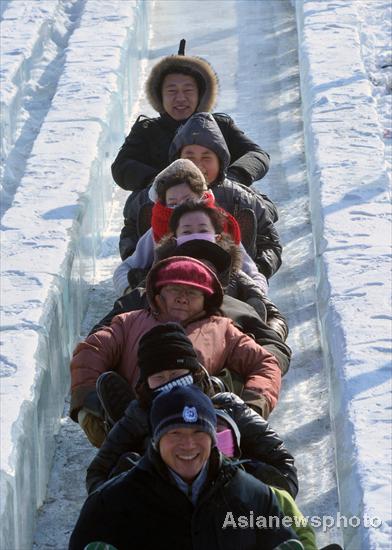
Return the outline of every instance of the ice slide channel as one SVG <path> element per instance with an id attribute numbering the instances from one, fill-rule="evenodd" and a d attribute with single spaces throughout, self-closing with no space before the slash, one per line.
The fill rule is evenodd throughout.
<path id="1" fill-rule="evenodd" d="M 295 351 L 290 373 L 285 380 L 279 405 L 270 420 L 287 441 L 289 447 L 297 457 L 301 481 L 300 503 L 305 514 L 336 515 L 337 495 L 334 460 L 334 446 L 329 423 L 328 392 L 319 341 L 315 300 L 312 232 L 308 210 L 308 195 L 301 118 L 295 15 L 290 2 L 263 2 L 263 10 L 257 2 L 225 2 L 225 18 L 221 17 L 221 2 L 208 3 L 208 13 L 190 9 L 189 3 L 166 2 L 154 4 L 150 19 L 151 30 L 146 71 L 159 57 L 174 52 L 181 37 L 187 36 L 190 53 L 206 56 L 213 64 L 219 74 L 222 91 L 217 110 L 231 113 L 241 126 L 270 153 L 273 159 L 273 167 L 269 175 L 260 185 L 279 204 L 281 216 L 280 229 L 285 245 L 285 264 L 273 282 L 273 296 L 287 315 L 291 329 L 290 343 Z M 74 425 L 64 416 L 47 502 L 39 514 L 35 540 L 36 548 L 49 549 L 52 545 L 64 546 L 85 495 L 83 485 L 85 467 L 93 454 Z M 92 290 L 90 305 L 83 327 L 84 335 L 107 306 L 110 273 L 118 260 L 115 247 L 109 256 L 106 247 L 104 257 L 98 260 L 100 268 Z M 109 238 L 119 230 L 121 217 L 121 200 L 119 200 L 108 233 Z M 133 119 L 140 112 L 151 113 L 141 91 L 139 100 L 134 106 Z M 338 539 L 339 535 L 332 531 L 319 535 L 320 543 Z M 209 23 L 207 32 L 204 18 L 208 16 Z"/>
<path id="2" fill-rule="evenodd" d="M 208 57 L 220 75 L 222 90 L 218 110 L 231 113 L 242 127 L 273 156 L 273 169 L 260 186 L 280 205 L 281 219 L 279 227 L 285 247 L 285 265 L 273 281 L 271 293 L 288 317 L 291 328 L 290 343 L 294 351 L 293 365 L 284 383 L 280 403 L 270 420 L 296 455 L 301 484 L 299 502 L 306 515 L 336 515 L 338 505 L 333 442 L 329 419 L 329 397 L 317 327 L 312 228 L 310 224 L 300 99 L 295 12 L 289 1 L 226 2 L 222 18 L 222 2 L 206 2 L 204 11 L 190 9 L 190 2 L 128 2 L 110 3 L 88 0 L 78 3 L 79 21 L 67 43 L 67 62 L 27 164 L 26 174 L 16 192 L 14 203 L 2 221 L 8 232 L 5 250 L 8 254 L 6 292 L 21 288 L 19 303 L 9 305 L 3 356 L 8 375 L 0 392 L 9 396 L 5 423 L 6 443 L 2 459 L 2 535 L 0 548 L 22 549 L 31 547 L 36 507 L 42 503 L 53 449 L 53 434 L 57 429 L 68 381 L 67 369 L 70 352 L 79 335 L 83 336 L 114 300 L 109 277 L 118 260 L 116 246 L 124 194 L 116 190 L 111 202 L 112 187 L 108 166 L 132 121 L 139 112 L 150 113 L 140 90 L 144 72 L 157 58 L 174 51 L 180 38 L 187 36 L 192 53 Z M 34 538 L 35 549 L 66 548 L 69 535 L 84 498 L 84 472 L 93 452 L 78 429 L 66 418 L 66 406 L 57 440 L 55 459 L 45 504 L 40 510 Z M 35 204 L 28 201 L 31 182 L 42 174 L 45 166 L 45 204 Z M 339 539 L 340 534 L 333 530 L 318 534 L 320 544 Z M 29 268 L 12 253 L 20 247 L 35 268 Z M 91 70 L 82 84 L 80 75 L 87 65 Z M 148 20 L 152 32 L 146 45 Z M 147 50 L 148 61 L 137 62 Z M 40 222 L 27 224 L 32 215 Z M 82 327 L 80 322 L 88 304 Z M 33 155 L 39 155 L 39 166 Z"/>

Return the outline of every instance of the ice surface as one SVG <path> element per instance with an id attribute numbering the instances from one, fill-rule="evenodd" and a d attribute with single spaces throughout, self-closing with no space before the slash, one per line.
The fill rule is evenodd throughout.
<path id="1" fill-rule="evenodd" d="M 5 94 L 2 108 L 8 121 L 18 120 L 16 96 L 22 97 L 25 87 L 40 89 L 29 70 L 37 56 L 37 36 L 44 27 L 48 40 L 58 40 L 58 29 L 64 22 L 64 8 L 69 14 L 68 37 L 62 44 L 61 70 L 51 72 L 47 94 L 53 93 L 35 136 L 25 136 L 23 126 L 17 139 L 10 131 L 3 149 L 9 171 L 29 147 L 23 174 L 13 192 L 12 202 L 2 217 L 2 304 L 1 433 L 2 439 L 1 474 L 1 548 L 17 550 L 31 546 L 36 509 L 43 501 L 60 418 L 69 383 L 68 363 L 86 306 L 88 285 L 94 278 L 96 257 L 100 253 L 102 233 L 109 212 L 104 206 L 111 200 L 112 184 L 107 174 L 120 136 L 124 133 L 123 92 L 143 45 L 144 5 L 135 3 L 92 1 L 62 2 L 59 11 L 55 2 L 14 2 L 4 10 L 1 28 L 9 28 L 12 19 L 12 47 L 23 43 L 23 59 L 5 66 L 14 96 Z M 17 18 L 10 17 L 19 8 L 25 16 Z M 10 159 L 12 146 L 17 147 L 19 154 Z M 54 59 L 47 57 L 47 75 Z M 2 42 L 2 56 L 12 55 L 12 51 L 5 52 Z M 83 86 L 82 74 L 89 85 Z M 45 8 L 50 8 L 43 22 Z M 14 76 L 24 71 L 23 78 Z"/>
<path id="2" fill-rule="evenodd" d="M 151 114 L 141 90 L 145 72 L 159 57 L 175 52 L 180 38 L 187 37 L 189 53 L 206 57 L 218 71 L 222 88 L 217 109 L 232 114 L 238 124 L 273 156 L 270 174 L 257 185 L 278 203 L 281 217 L 279 228 L 285 246 L 283 269 L 272 279 L 271 294 L 288 317 L 294 354 L 291 369 L 284 380 L 280 403 L 270 419 L 297 458 L 301 487 L 298 502 L 306 515 L 337 515 L 379 516 L 384 521 L 379 529 L 345 529 L 345 549 L 390 548 L 390 478 L 390 334 L 389 181 L 386 168 L 390 160 L 390 72 L 387 49 L 390 8 L 385 0 L 344 0 L 324 1 L 302 0 L 224 1 L 202 2 L 157 2 L 153 4 L 150 38 L 147 26 L 150 4 L 144 1 L 55 0 L 1 2 L 2 70 L 1 105 L 5 128 L 1 147 L 5 193 L 2 208 L 2 331 L 0 395 L 2 447 L 0 481 L 1 549 L 19 550 L 31 547 L 36 509 L 43 501 L 59 422 L 68 385 L 68 360 L 76 339 L 85 334 L 107 308 L 113 296 L 110 279 L 116 259 L 123 192 L 116 189 L 112 206 L 111 162 L 132 120 L 140 113 Z M 49 496 L 40 516 L 35 541 L 38 550 L 64 547 L 83 499 L 83 470 L 92 452 L 74 424 L 63 418 Z M 319 544 L 340 539 L 341 533 L 334 529 L 318 534 Z M 297 45 L 294 9 L 297 15 L 299 50 Z M 81 320 L 89 302 L 90 308 L 81 329 Z M 149 38 L 149 61 L 143 56 Z M 335 478 L 335 452 L 337 460 L 338 487 Z"/>

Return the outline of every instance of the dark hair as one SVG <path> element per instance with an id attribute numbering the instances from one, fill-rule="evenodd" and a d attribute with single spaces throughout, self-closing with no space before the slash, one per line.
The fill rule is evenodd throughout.
<path id="1" fill-rule="evenodd" d="M 211 381 L 208 373 L 204 367 L 201 364 L 199 369 L 198 367 L 192 374 L 194 384 L 198 386 L 204 393 L 210 397 L 211 397 L 217 393 Z M 135 389 L 135 393 L 137 397 L 140 407 L 148 411 L 152 403 L 154 395 L 154 391 L 148 385 L 148 380 L 139 380 L 136 385 Z"/>
<path id="2" fill-rule="evenodd" d="M 169 227 L 174 236 L 176 233 L 180 219 L 184 214 L 201 211 L 205 213 L 209 217 L 214 228 L 215 232 L 219 234 L 223 232 L 225 219 L 223 214 L 218 209 L 209 207 L 201 201 L 189 200 L 176 207 L 173 212 L 169 222 Z"/>
<path id="3" fill-rule="evenodd" d="M 201 97 L 204 93 L 206 88 L 205 82 L 201 74 L 191 68 L 184 65 L 178 65 L 178 66 L 170 68 L 163 72 L 160 79 L 158 83 L 158 90 L 157 90 L 162 102 L 162 89 L 164 81 L 167 75 L 176 74 L 180 74 L 192 77 L 196 84 L 198 91 L 198 103 Z"/>

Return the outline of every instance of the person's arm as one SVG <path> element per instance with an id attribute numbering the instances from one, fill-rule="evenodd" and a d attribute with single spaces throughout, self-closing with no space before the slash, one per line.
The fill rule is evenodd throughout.
<path id="1" fill-rule="evenodd" d="M 235 297 L 244 302 L 250 303 L 248 301 L 253 299 L 262 300 L 265 296 L 262 289 L 257 282 L 244 272 L 244 271 L 240 270 L 232 274 L 231 278 L 233 279 L 233 287 L 235 284 L 236 290 L 236 295 Z M 228 288 L 230 288 L 231 281 L 230 279 Z"/>
<path id="2" fill-rule="evenodd" d="M 278 334 L 283 343 L 285 342 L 288 336 L 289 330 L 286 318 L 280 311 L 276 305 L 267 297 L 263 297 L 263 301 L 266 311 L 267 317 L 266 321 L 268 326 L 277 334 Z"/>
<path id="3" fill-rule="evenodd" d="M 88 467 L 86 478 L 87 493 L 91 493 L 107 481 L 121 456 L 125 453 L 132 451 L 141 452 L 145 438 L 149 435 L 148 415 L 147 412 L 140 408 L 138 402 L 134 399 L 127 408 L 124 415 L 113 427 L 107 436 L 103 444 L 95 457 Z"/>
<path id="4" fill-rule="evenodd" d="M 130 220 L 124 219 L 124 224 L 120 232 L 119 247 L 120 256 L 123 261 L 131 255 L 134 251 L 136 247 L 139 237 L 137 233 L 136 224 L 136 220 Z"/>
<path id="5" fill-rule="evenodd" d="M 121 231 L 119 243 L 119 249 L 122 260 L 124 260 L 134 252 L 140 237 L 151 225 L 151 220 L 148 219 L 148 209 L 153 207 L 148 197 L 148 188 L 132 192 L 128 197 L 125 203 L 123 211 L 124 221 L 124 225 Z"/>
<path id="6" fill-rule="evenodd" d="M 305 550 L 318 550 L 315 533 L 313 529 L 298 507 L 291 495 L 287 493 L 287 491 L 279 489 L 275 487 L 271 487 L 272 490 L 278 502 L 284 517 L 289 517 L 293 519 L 292 527 L 299 539 L 302 543 Z"/>
<path id="7" fill-rule="evenodd" d="M 278 521 L 274 521 L 265 528 L 256 530 L 256 543 L 255 548 L 267 548 L 271 550 L 276 550 L 282 546 L 284 548 L 283 542 L 291 540 L 299 540 L 297 535 L 294 530 L 283 521 L 284 515 L 279 505 L 279 503 L 271 487 L 263 484 L 260 488 L 258 492 L 260 496 L 255 495 L 253 511 L 255 516 L 262 516 L 265 518 L 278 518 Z M 256 479 L 255 483 L 260 483 Z"/>
<path id="8" fill-rule="evenodd" d="M 245 469 L 250 473 L 265 483 L 279 487 L 288 491 L 294 498 L 298 493 L 298 479 L 293 457 L 286 448 L 282 440 L 265 419 L 252 409 L 238 396 L 229 392 L 217 393 L 212 399 L 215 407 L 226 410 L 236 423 L 241 435 L 240 445 L 243 458 L 253 460 L 248 470 L 248 464 L 244 463 Z"/>
<path id="9" fill-rule="evenodd" d="M 135 252 L 120 264 L 116 269 L 113 275 L 113 282 L 116 292 L 121 296 L 129 285 L 128 276 L 128 272 L 132 269 L 143 269 L 151 267 L 154 259 L 154 243 L 152 235 L 152 231 L 150 228 L 139 240 Z"/>
<path id="10" fill-rule="evenodd" d="M 257 343 L 274 355 L 278 362 L 283 377 L 288 370 L 291 357 L 291 349 L 284 341 L 283 337 L 264 321 L 260 317 L 250 305 L 242 302 L 230 296 L 225 295 L 221 309 L 225 317 L 232 319 L 236 326 L 243 332 L 252 336 Z"/>
<path id="11" fill-rule="evenodd" d="M 225 289 L 225 294 L 233 297 L 252 306 L 263 320 L 266 321 L 267 317 L 267 311 L 263 301 L 265 297 L 260 287 L 257 283 L 241 270 L 232 273 L 229 280 L 229 283 Z"/>
<path id="12" fill-rule="evenodd" d="M 226 293 L 246 303 L 254 308 L 262 320 L 280 336 L 282 343 L 286 341 L 288 334 L 288 327 L 287 322 L 284 316 L 279 310 L 277 306 L 263 293 L 258 284 L 253 281 L 248 275 L 241 271 L 234 274 L 231 278 L 227 288 Z"/>
<path id="13" fill-rule="evenodd" d="M 114 318 L 110 327 L 105 327 L 78 344 L 74 351 L 70 367 L 71 371 L 71 400 L 70 415 L 72 419 L 76 421 L 79 412 L 84 406 L 85 400 L 91 393 L 95 391 L 97 378 L 104 372 L 114 369 L 120 359 L 125 344 L 126 332 L 131 326 L 133 320 L 130 319 L 126 329 L 124 326 L 124 316 L 121 315 Z"/>
<path id="14" fill-rule="evenodd" d="M 271 222 L 269 225 L 269 229 L 264 233 L 262 227 L 258 225 L 258 231 L 256 237 L 256 253 L 255 262 L 260 272 L 264 275 L 267 280 L 278 271 L 282 263 L 282 248 L 276 228 Z"/>
<path id="15" fill-rule="evenodd" d="M 257 221 L 256 244 L 256 253 L 254 259 L 260 272 L 268 279 L 277 272 L 282 263 L 281 257 L 282 253 L 282 247 L 277 230 L 266 208 L 265 203 L 262 197 L 251 189 L 254 199 L 254 209 Z"/>
<path id="16" fill-rule="evenodd" d="M 266 278 L 264 274 L 260 273 L 255 263 L 246 251 L 241 242 L 240 246 L 242 254 L 243 259 L 242 264 L 242 270 L 252 279 L 257 283 L 263 293 L 266 295 L 268 294 L 268 283 Z"/>
<path id="17" fill-rule="evenodd" d="M 139 120 L 140 116 L 133 126 L 130 132 L 111 167 L 113 179 L 122 189 L 132 191 L 143 189 L 148 185 L 159 172 L 158 168 L 153 166 L 150 158 L 149 137 L 151 133 L 147 120 Z"/>
<path id="18" fill-rule="evenodd" d="M 250 406 L 266 418 L 276 405 L 279 394 L 281 382 L 281 372 L 276 358 L 264 348 L 260 346 L 251 338 L 243 333 L 231 323 L 226 327 L 225 340 L 228 354 L 226 368 L 235 371 L 241 376 L 244 381 L 244 389 L 241 397 Z"/>
<path id="19" fill-rule="evenodd" d="M 222 114 L 218 114 L 215 118 L 223 134 L 231 156 L 231 163 L 228 169 L 228 177 L 245 185 L 250 186 L 255 181 L 263 178 L 269 170 L 270 158 L 268 154 L 248 137 L 244 132 L 237 127 L 232 118 L 227 115 Z"/>

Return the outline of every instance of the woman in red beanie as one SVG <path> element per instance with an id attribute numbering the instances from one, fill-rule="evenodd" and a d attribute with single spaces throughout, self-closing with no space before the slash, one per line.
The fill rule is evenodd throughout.
<path id="1" fill-rule="evenodd" d="M 134 388 L 138 379 L 137 351 L 140 338 L 154 326 L 171 321 L 179 322 L 183 326 L 195 349 L 200 362 L 210 374 L 217 374 L 226 368 L 240 375 L 244 381 L 243 399 L 266 418 L 276 404 L 280 388 L 281 374 L 276 358 L 252 339 L 238 330 L 229 319 L 221 316 L 219 311 L 223 297 L 222 287 L 213 271 L 200 261 L 184 256 L 175 256 L 154 264 L 147 279 L 146 288 L 150 308 L 117 315 L 109 326 L 91 335 L 76 347 L 71 364 L 72 395 L 70 417 L 79 422 L 94 445 L 99 446 L 106 437 L 95 388 L 97 378 L 104 372 L 114 369 Z"/>

